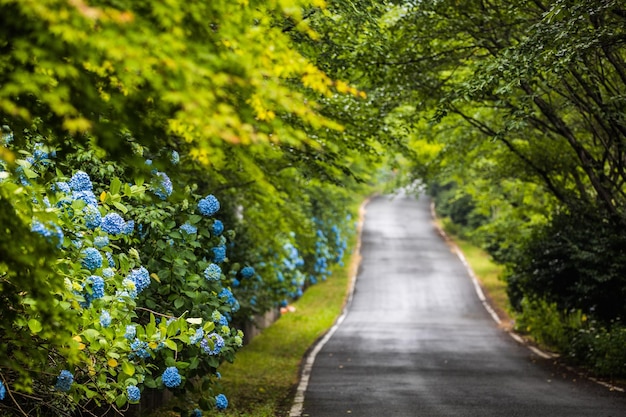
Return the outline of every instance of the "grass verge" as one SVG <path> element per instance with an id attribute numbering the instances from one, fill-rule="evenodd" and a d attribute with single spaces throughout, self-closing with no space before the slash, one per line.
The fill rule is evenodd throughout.
<path id="1" fill-rule="evenodd" d="M 509 316 L 510 306 L 506 290 L 506 284 L 502 277 L 504 267 L 495 263 L 489 254 L 482 249 L 458 237 L 452 236 L 451 238 L 461 250 L 486 294 L 490 299 L 492 303 L 492 307 L 496 310 L 502 319 Z"/>

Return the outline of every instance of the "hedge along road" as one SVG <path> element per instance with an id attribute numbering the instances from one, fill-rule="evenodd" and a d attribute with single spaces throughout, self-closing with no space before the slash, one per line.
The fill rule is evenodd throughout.
<path id="1" fill-rule="evenodd" d="M 301 409 L 292 414 L 312 417 L 357 416 L 361 417 L 432 416 L 552 416 L 575 417 L 626 416 L 626 395 L 591 382 L 556 373 L 547 361 L 515 341 L 496 324 L 479 300 L 467 271 L 459 259 L 438 234 L 432 223 L 427 199 L 399 195 L 374 198 L 367 206 L 361 241 L 361 264 L 352 299 L 344 319 L 315 357 Z"/>

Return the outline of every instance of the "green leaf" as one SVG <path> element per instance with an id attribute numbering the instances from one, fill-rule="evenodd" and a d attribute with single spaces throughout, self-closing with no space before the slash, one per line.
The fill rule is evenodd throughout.
<path id="1" fill-rule="evenodd" d="M 87 329 L 85 330 L 84 330 L 82 334 L 83 334 L 88 342 L 92 343 L 99 337 L 100 333 L 95 329 Z"/>
<path id="2" fill-rule="evenodd" d="M 122 182 L 118 179 L 120 178 L 115 178 L 111 181 L 110 190 L 111 194 L 119 194 L 121 188 Z"/>
<path id="3" fill-rule="evenodd" d="M 123 363 L 122 361 L 122 371 L 126 374 L 130 376 L 133 376 L 135 373 L 135 366 L 129 362 L 128 361 L 124 361 Z"/>
<path id="4" fill-rule="evenodd" d="M 127 402 L 127 398 L 125 394 L 121 394 L 116 398 L 115 402 L 118 408 L 119 408 L 123 407 L 126 403 Z"/>
<path id="5" fill-rule="evenodd" d="M 125 213 L 124 214 L 128 212 L 128 210 L 124 204 L 117 202 L 113 202 L 113 206 L 115 207 L 123 213 Z"/>
<path id="6" fill-rule="evenodd" d="M 166 339 L 164 342 L 165 346 L 174 351 L 177 351 L 178 349 L 176 344 L 173 340 L 169 339 Z"/>
<path id="7" fill-rule="evenodd" d="M 179 309 L 185 304 L 185 300 L 182 298 L 177 298 L 174 300 L 174 304 L 175 308 Z"/>
<path id="8" fill-rule="evenodd" d="M 33 318 L 28 321 L 28 326 L 32 333 L 36 334 L 40 332 L 42 330 L 42 326 L 40 322 L 37 320 Z"/>

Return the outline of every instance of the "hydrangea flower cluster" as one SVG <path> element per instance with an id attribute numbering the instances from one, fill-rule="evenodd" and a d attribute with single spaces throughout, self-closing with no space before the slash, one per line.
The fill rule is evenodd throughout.
<path id="1" fill-rule="evenodd" d="M 172 194 L 173 190 L 173 186 L 171 181 L 169 177 L 163 172 L 157 172 L 156 175 L 157 179 L 156 180 L 156 184 L 152 185 L 152 190 L 156 196 L 160 198 L 161 200 L 165 200 Z"/>
<path id="2" fill-rule="evenodd" d="M 213 195 L 209 195 L 199 201 L 198 205 L 198 209 L 201 214 L 205 216 L 212 216 L 220 210 L 220 204 L 217 198 Z"/>
<path id="3" fill-rule="evenodd" d="M 1 380 L 0 382 L 0 401 L 5 399 L 6 393 L 6 387 L 5 387 L 3 382 Z"/>
<path id="4" fill-rule="evenodd" d="M 221 326 L 228 326 L 228 318 L 224 315 L 219 312 L 220 311 L 215 310 L 212 314 L 212 318 L 213 322 Z"/>
<path id="5" fill-rule="evenodd" d="M 217 264 L 213 263 L 212 263 L 205 269 L 204 274 L 205 278 L 210 281 L 219 281 L 221 278 L 221 269 Z"/>
<path id="6" fill-rule="evenodd" d="M 77 171 L 72 177 L 69 182 L 69 186 L 71 190 L 76 191 L 93 191 L 93 186 L 91 181 L 89 175 L 82 171 Z"/>
<path id="7" fill-rule="evenodd" d="M 135 285 L 136 292 L 141 293 L 144 289 L 150 285 L 150 278 L 149 273 L 146 268 L 142 266 L 142 267 L 132 270 L 128 277 Z"/>
<path id="8" fill-rule="evenodd" d="M 191 344 L 195 344 L 201 341 L 204 336 L 204 332 L 202 328 L 200 328 L 195 331 L 195 334 L 190 337 L 190 342 Z"/>
<path id="9" fill-rule="evenodd" d="M 86 227 L 91 230 L 93 230 L 100 226 L 102 222 L 102 217 L 100 212 L 95 205 L 88 205 L 83 208 L 83 215 L 85 222 Z"/>
<path id="10" fill-rule="evenodd" d="M 127 325 L 126 328 L 125 332 L 124 337 L 129 340 L 135 339 L 136 335 L 136 327 L 133 325 Z"/>
<path id="11" fill-rule="evenodd" d="M 135 385 L 129 385 L 127 388 L 127 396 L 129 401 L 135 403 L 139 401 L 141 397 L 141 393 L 139 388 Z"/>
<path id="12" fill-rule="evenodd" d="M 228 406 L 228 402 L 227 398 L 224 394 L 220 394 L 215 397 L 216 403 L 216 408 L 219 410 L 223 410 L 227 408 Z"/>
<path id="13" fill-rule="evenodd" d="M 188 223 L 186 223 L 180 226 L 180 230 L 185 233 L 190 235 L 192 234 L 196 234 L 197 232 L 197 227 L 194 226 Z"/>
<path id="14" fill-rule="evenodd" d="M 202 411 L 200 409 L 196 408 L 191 412 L 190 417 L 202 417 L 203 415 Z"/>
<path id="15" fill-rule="evenodd" d="M 135 222 L 132 220 L 130 220 L 126 222 L 122 233 L 126 235 L 130 235 L 134 232 Z"/>
<path id="16" fill-rule="evenodd" d="M 68 183 L 63 181 L 59 181 L 61 182 L 56 182 L 54 185 L 53 190 L 58 191 L 69 194 L 70 192 L 71 194 L 71 189 Z"/>
<path id="17" fill-rule="evenodd" d="M 109 245 L 110 242 L 108 236 L 96 236 L 94 239 L 94 246 L 101 249 L 102 248 L 108 245 Z"/>
<path id="18" fill-rule="evenodd" d="M 55 383 L 55 388 L 63 392 L 68 392 L 70 389 L 74 379 L 73 374 L 67 370 L 62 370 L 57 378 L 56 385 Z"/>
<path id="19" fill-rule="evenodd" d="M 218 264 L 224 262 L 226 258 L 226 246 L 224 245 L 219 245 L 221 246 L 214 247 L 211 249 L 213 253 L 213 262 L 217 263 Z"/>
<path id="20" fill-rule="evenodd" d="M 129 356 L 130 360 L 136 357 L 141 359 L 145 359 L 150 358 L 150 355 L 148 343 L 135 338 L 135 339 L 130 345 L 132 352 Z"/>
<path id="21" fill-rule="evenodd" d="M 85 248 L 81 253 L 82 256 L 81 265 L 90 271 L 94 271 L 102 266 L 103 259 L 102 256 L 98 250 L 94 248 Z"/>
<path id="22" fill-rule="evenodd" d="M 118 235 L 123 233 L 125 229 L 126 225 L 125 221 L 119 214 L 115 213 L 108 213 L 102 219 L 101 226 L 102 230 L 110 234 L 114 235 Z"/>
<path id="23" fill-rule="evenodd" d="M 164 385 L 169 388 L 173 388 L 177 387 L 182 383 L 182 379 L 177 368 L 175 367 L 169 367 L 165 369 L 162 375 L 162 380 Z"/>
<path id="24" fill-rule="evenodd" d="M 240 306 L 239 302 L 237 300 L 229 289 L 225 288 L 223 288 L 221 292 L 218 294 L 218 298 L 225 299 L 227 303 L 231 306 L 231 309 L 233 312 L 239 310 Z"/>
<path id="25" fill-rule="evenodd" d="M 93 275 L 88 278 L 87 282 L 91 284 L 92 293 L 91 295 L 93 299 L 98 299 L 104 297 L 105 292 L 104 291 L 105 287 L 105 283 L 102 277 L 95 275 Z"/>
<path id="26" fill-rule="evenodd" d="M 212 355 L 218 355 L 225 344 L 224 340 L 219 334 L 215 333 L 211 333 L 202 339 L 200 346 L 207 354 Z M 211 340 L 213 344 L 213 348 L 212 349 L 207 340 Z"/>
<path id="27" fill-rule="evenodd" d="M 110 326 L 111 324 L 112 319 L 110 314 L 107 310 L 103 310 L 100 317 L 100 323 L 102 327 L 106 328 Z"/>
<path id="28" fill-rule="evenodd" d="M 214 236 L 218 236 L 222 234 L 224 230 L 224 226 L 223 223 L 219 220 L 215 220 L 212 226 L 212 233 Z"/>
<path id="29" fill-rule="evenodd" d="M 46 225 L 42 223 L 36 219 L 33 219 L 31 225 L 31 231 L 39 234 L 46 238 L 47 241 L 54 244 L 58 247 L 60 247 L 63 241 L 64 237 L 63 231 L 59 226 L 52 222 L 48 222 Z"/>
<path id="30" fill-rule="evenodd" d="M 245 266 L 247 267 L 242 268 L 241 272 L 240 272 L 242 277 L 245 278 L 250 278 L 254 275 L 255 271 L 253 267 L 249 266 Z"/>

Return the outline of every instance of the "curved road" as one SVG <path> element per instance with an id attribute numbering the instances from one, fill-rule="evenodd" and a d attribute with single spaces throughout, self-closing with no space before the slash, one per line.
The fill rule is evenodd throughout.
<path id="1" fill-rule="evenodd" d="M 376 197 L 368 204 L 362 233 L 361 264 L 353 298 L 344 320 L 316 357 L 305 394 L 302 415 L 315 417 L 354 416 L 362 417 L 499 416 L 552 416 L 575 417 L 626 416 L 626 395 L 587 381 L 560 374 L 498 327 L 478 299 L 469 276 L 461 262 L 437 233 L 431 221 L 428 200 L 405 196 Z"/>

